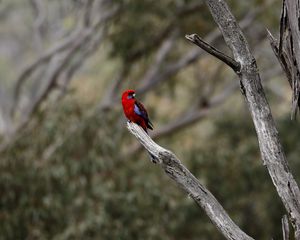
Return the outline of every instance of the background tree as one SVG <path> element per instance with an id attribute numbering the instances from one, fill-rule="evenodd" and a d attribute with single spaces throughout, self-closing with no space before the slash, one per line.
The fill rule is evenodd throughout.
<path id="1" fill-rule="evenodd" d="M 220 50 L 227 51 L 223 41 L 204 3 L 200 1 L 165 1 L 158 3 L 150 1 L 41 1 L 22 2 L 14 1 L 2 1 L 0 10 L 2 35 L 0 39 L 1 119 L 3 138 L 1 147 L 0 184 L 1 199 L 0 210 L 0 232 L 4 239 L 29 238 L 41 239 L 106 238 L 197 239 L 201 237 L 209 239 L 223 239 L 205 215 L 159 171 L 149 163 L 125 128 L 119 101 L 120 92 L 125 88 L 134 86 L 143 100 L 150 108 L 150 113 L 155 125 L 153 136 L 160 144 L 176 149 L 176 153 L 188 167 L 217 197 L 234 221 L 250 236 L 260 239 L 281 236 L 280 220 L 284 211 L 265 170 L 259 161 L 259 152 L 255 136 L 239 92 L 239 85 L 232 72 L 196 47 L 191 46 L 183 37 L 186 33 L 196 32 Z M 283 79 L 280 68 L 265 37 L 265 25 L 276 33 L 281 4 L 264 1 L 249 2 L 229 1 L 230 5 L 244 30 L 257 59 L 261 74 L 275 117 L 279 119 L 280 132 L 294 176 L 299 182 L 297 137 L 298 129 L 297 122 L 290 122 L 288 105 L 289 87 Z M 64 58 L 72 50 L 72 43 L 66 44 L 66 50 L 57 53 L 37 67 L 34 74 L 22 81 L 18 101 L 14 100 L 17 82 L 26 68 L 56 47 L 57 44 L 74 36 L 74 44 L 84 37 L 84 31 L 92 41 L 83 41 L 71 57 Z M 45 85 L 52 68 L 58 69 L 64 59 L 69 59 L 50 89 L 30 115 L 23 115 Z M 95 31 L 87 31 L 102 17 L 106 18 Z M 38 6 L 44 6 L 46 16 L 37 12 Z M 20 125 L 24 116 L 29 116 L 26 125 Z M 76 36 L 77 20 L 80 27 L 83 31 Z M 34 34 L 37 30 L 46 28 L 40 33 Z M 18 106 L 11 115 L 12 106 Z M 87 8 L 94 13 L 87 14 Z"/>

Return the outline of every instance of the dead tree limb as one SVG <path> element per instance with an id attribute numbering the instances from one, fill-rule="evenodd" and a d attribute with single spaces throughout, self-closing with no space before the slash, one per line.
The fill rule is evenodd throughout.
<path id="1" fill-rule="evenodd" d="M 276 56 L 286 75 L 292 90 L 292 100 L 291 115 L 291 119 L 295 118 L 297 113 L 297 109 L 300 108 L 300 101 L 299 97 L 300 93 L 300 10 L 300 0 L 283 0 L 281 17 L 280 22 L 280 28 L 279 43 L 272 35 L 268 30 L 268 35 L 271 46 Z"/>
<path id="2" fill-rule="evenodd" d="M 186 38 L 187 39 L 215 57 L 217 58 L 226 64 L 230 67 L 236 72 L 239 71 L 240 67 L 240 64 L 233 59 L 217 49 L 212 46 L 203 40 L 196 34 L 190 34 L 192 35 L 187 35 L 185 36 Z"/>
<path id="3" fill-rule="evenodd" d="M 274 185 L 285 207 L 295 231 L 295 235 L 296 239 L 300 239 L 300 193 L 299 188 L 289 168 L 278 134 L 262 85 L 255 58 L 250 51 L 248 44 L 244 35 L 235 18 L 231 12 L 227 4 L 224 0 L 205 0 L 216 23 L 221 31 L 227 46 L 231 49 L 235 61 L 239 62 L 241 66 L 240 71 L 236 72 L 240 79 L 241 88 L 253 120 L 257 134 L 261 154 L 263 163 L 267 168 Z"/>
<path id="4" fill-rule="evenodd" d="M 283 240 L 289 240 L 289 224 L 287 215 L 284 215 L 282 219 L 282 228 L 283 236 Z"/>
<path id="5" fill-rule="evenodd" d="M 128 122 L 127 126 L 129 130 L 139 141 L 146 149 L 158 159 L 162 168 L 168 176 L 172 179 L 204 210 L 209 217 L 213 223 L 219 230 L 227 239 L 236 240 L 240 240 L 253 239 L 240 229 L 233 221 L 221 205 L 217 200 L 199 181 L 180 161 L 175 154 L 168 150 L 160 146 L 153 141 L 144 131 L 144 130 L 137 125 L 133 123 Z"/>

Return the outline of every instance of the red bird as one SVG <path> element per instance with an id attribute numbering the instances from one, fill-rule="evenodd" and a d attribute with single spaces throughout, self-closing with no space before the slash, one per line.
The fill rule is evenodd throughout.
<path id="1" fill-rule="evenodd" d="M 128 120 L 133 122 L 139 125 L 140 126 L 147 132 L 147 128 L 153 130 L 153 125 L 149 119 L 148 113 L 142 103 L 138 102 L 135 98 L 135 91 L 133 90 L 127 90 L 123 92 L 122 97 L 122 101 L 123 109 L 124 113 Z"/>
<path id="2" fill-rule="evenodd" d="M 122 101 L 123 109 L 124 113 L 128 120 L 137 124 L 143 128 L 146 133 L 147 133 L 148 128 L 149 129 L 153 130 L 153 125 L 149 119 L 148 113 L 142 103 L 138 102 L 135 98 L 135 91 L 133 90 L 127 90 L 123 92 L 122 97 Z M 149 154 L 150 158 L 153 163 L 158 163 L 159 161 L 156 157 L 149 152 Z"/>

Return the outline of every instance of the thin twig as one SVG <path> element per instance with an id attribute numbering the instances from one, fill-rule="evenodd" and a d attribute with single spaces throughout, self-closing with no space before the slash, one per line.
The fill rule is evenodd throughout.
<path id="1" fill-rule="evenodd" d="M 184 37 L 201 48 L 210 54 L 214 56 L 226 64 L 230 67 L 236 72 L 239 72 L 240 68 L 240 64 L 233 59 L 215 48 L 203 40 L 196 34 L 190 34 L 192 35 L 187 35 Z"/>

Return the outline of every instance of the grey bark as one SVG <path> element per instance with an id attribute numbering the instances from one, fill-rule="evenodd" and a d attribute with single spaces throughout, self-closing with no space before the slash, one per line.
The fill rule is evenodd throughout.
<path id="1" fill-rule="evenodd" d="M 219 59 L 225 63 L 235 71 L 239 71 L 240 69 L 240 64 L 230 57 L 220 51 L 207 43 L 203 40 L 196 34 L 192 34 L 194 35 L 186 35 L 186 38 L 195 44 L 209 53 L 213 56 Z"/>
<path id="2" fill-rule="evenodd" d="M 273 183 L 285 207 L 295 231 L 295 238 L 300 240 L 300 193 L 299 188 L 289 168 L 278 134 L 271 112 L 269 105 L 265 96 L 255 59 L 249 49 L 248 44 L 235 18 L 230 11 L 228 6 L 224 0 L 205 0 L 215 21 L 219 27 L 228 46 L 232 51 L 234 60 L 241 64 L 241 70 L 236 72 L 240 79 L 241 87 L 243 93 L 254 123 L 257 135 L 263 163 L 267 168 Z"/>
<path id="3" fill-rule="evenodd" d="M 293 92 L 292 95 L 292 101 L 291 118 L 294 119 L 297 113 L 297 110 L 300 106 L 299 96 L 300 92 L 300 0 L 283 0 L 281 17 L 280 24 L 280 30 L 279 43 L 272 35 L 268 30 L 268 35 L 272 48 L 284 71 L 286 75 Z"/>
<path id="4" fill-rule="evenodd" d="M 217 200 L 199 181 L 180 161 L 175 154 L 168 150 L 162 147 L 157 144 L 147 135 L 143 129 L 134 123 L 128 122 L 127 126 L 129 130 L 151 154 L 155 156 L 156 159 L 158 159 L 160 165 L 168 176 L 172 179 L 204 210 L 209 217 L 213 223 L 226 238 L 232 240 L 248 240 L 253 239 L 244 232 L 235 224 L 221 205 Z"/>
<path id="5" fill-rule="evenodd" d="M 283 240 L 289 240 L 289 224 L 287 215 L 284 215 L 282 219 L 282 228 L 283 236 Z"/>

